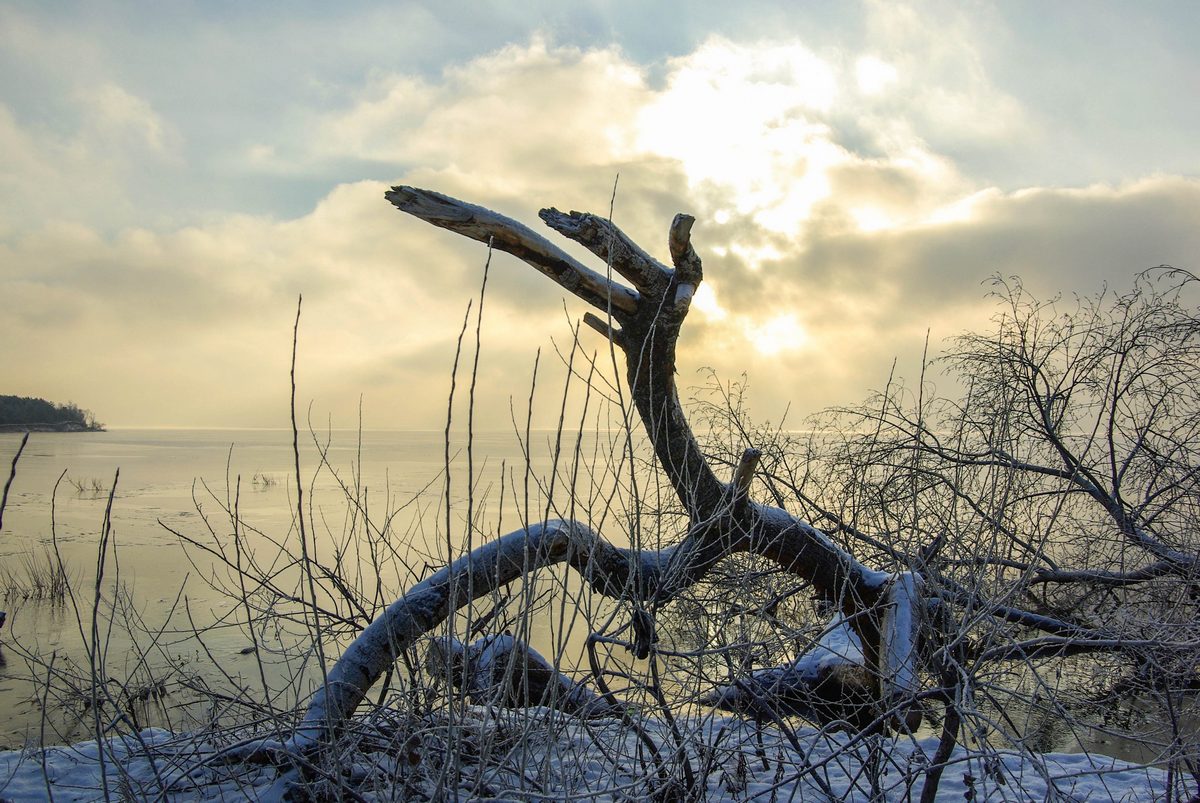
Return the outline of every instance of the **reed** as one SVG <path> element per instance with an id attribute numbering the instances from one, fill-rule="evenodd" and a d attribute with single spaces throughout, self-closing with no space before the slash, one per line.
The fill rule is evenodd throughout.
<path id="1" fill-rule="evenodd" d="M 78 582 L 78 572 L 63 564 L 49 546 L 39 546 L 32 551 L 9 557 L 0 566 L 0 593 L 8 603 L 27 601 L 61 604 L 65 601 L 72 582 Z"/>

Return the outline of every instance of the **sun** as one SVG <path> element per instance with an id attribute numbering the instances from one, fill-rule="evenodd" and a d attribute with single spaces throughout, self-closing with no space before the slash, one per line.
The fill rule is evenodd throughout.
<path id="1" fill-rule="evenodd" d="M 829 126 L 821 121 L 839 99 L 839 87 L 834 66 L 797 42 L 744 46 L 714 37 L 688 57 L 672 60 L 665 89 L 636 116 L 635 149 L 677 160 L 693 188 L 719 188 L 722 206 L 719 223 L 728 221 L 733 214 L 751 218 L 757 225 L 781 233 L 792 233 L 817 204 L 831 196 L 830 172 L 850 157 L 834 140 Z"/>
<path id="2" fill-rule="evenodd" d="M 803 348 L 809 341 L 809 334 L 792 313 L 783 313 L 773 317 L 762 323 L 753 323 L 745 326 L 745 335 L 757 351 L 764 356 L 774 356 L 786 351 L 794 351 Z"/>

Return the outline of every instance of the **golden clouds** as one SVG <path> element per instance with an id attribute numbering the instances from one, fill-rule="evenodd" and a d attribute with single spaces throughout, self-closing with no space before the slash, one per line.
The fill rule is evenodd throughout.
<path id="1" fill-rule="evenodd" d="M 0 230 L 0 337 L 23 361 L 4 366 L 9 392 L 83 399 L 110 423 L 268 425 L 281 422 L 291 319 L 299 292 L 306 298 L 301 333 L 301 392 L 341 424 L 354 424 L 359 394 L 366 393 L 369 425 L 429 427 L 439 424 L 456 334 L 467 302 L 477 296 L 485 249 L 395 213 L 381 195 L 395 180 L 422 185 L 488 205 L 539 228 L 535 210 L 548 204 L 605 213 L 619 172 L 614 220 L 651 252 L 663 255 L 667 224 L 677 210 L 696 214 L 695 240 L 707 270 L 681 345 L 681 371 L 708 365 L 727 377 L 748 370 L 764 415 L 851 401 L 884 379 L 894 356 L 915 360 L 930 326 L 935 340 L 987 319 L 980 282 L 997 271 L 1084 289 L 1159 262 L 1184 261 L 1196 252 L 1200 188 L 1194 180 L 1165 176 L 1127 185 L 1005 192 L 967 174 L 922 133 L 930 115 L 941 114 L 967 132 L 985 101 L 996 99 L 1004 127 L 1019 119 L 963 44 L 930 43 L 939 65 L 958 65 L 961 77 L 927 88 L 915 56 L 885 37 L 864 52 L 813 48 L 794 37 L 754 43 L 708 37 L 686 55 L 642 64 L 617 47 L 560 46 L 537 36 L 429 74 L 374 71 L 344 100 L 301 117 L 308 129 L 274 141 L 246 138 L 237 163 L 264 182 L 336 173 L 347 163 L 375 178 L 322 185 L 319 201 L 303 214 L 233 214 L 199 201 L 179 224 L 137 222 L 123 173 L 129 160 L 167 164 L 185 150 L 190 132 L 112 81 L 82 100 L 74 135 L 45 137 L 0 106 L 0 139 L 8 207 L 24 215 Z M 495 256 L 484 318 L 482 426 L 506 426 L 509 396 L 523 397 L 534 351 L 571 336 L 557 289 L 524 265 Z M 920 41 L 932 41 L 916 19 L 897 23 Z M 99 355 L 77 347 L 102 343 Z M 567 317 L 582 313 L 568 300 Z"/>

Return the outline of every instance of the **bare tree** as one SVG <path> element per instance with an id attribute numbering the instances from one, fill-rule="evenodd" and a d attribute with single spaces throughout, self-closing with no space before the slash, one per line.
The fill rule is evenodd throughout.
<path id="1" fill-rule="evenodd" d="M 691 216 L 677 215 L 667 237 L 674 270 L 653 259 L 607 220 L 588 214 L 542 210 L 541 217 L 552 228 L 584 245 L 634 286 L 632 290 L 593 271 L 523 225 L 487 210 L 425 190 L 397 186 L 387 196 L 397 207 L 424 220 L 514 254 L 605 314 L 604 319 L 590 313 L 584 319 L 625 354 L 627 386 L 660 464 L 691 523 L 683 541 L 658 551 L 618 548 L 580 522 L 560 520 L 533 523 L 480 548 L 414 587 L 363 632 L 330 672 L 327 685 L 316 695 L 305 717 L 305 731 L 312 739 L 329 732 L 354 711 L 367 691 L 407 647 L 456 609 L 538 568 L 566 560 L 600 593 L 632 602 L 638 657 L 646 657 L 652 648 L 655 611 L 731 554 L 752 551 L 806 580 L 833 605 L 861 640 L 865 664 L 886 669 L 872 675 L 876 696 L 893 713 L 907 714 L 912 705 L 896 701 L 916 692 L 916 637 L 921 627 L 919 576 L 886 574 L 863 565 L 816 528 L 777 507 L 761 505 L 746 494 L 760 453 L 747 448 L 728 483 L 717 477 L 688 424 L 675 381 L 675 344 L 702 274 L 701 263 L 690 243 Z"/>
<path id="2" fill-rule="evenodd" d="M 756 555 L 796 582 L 757 607 L 756 616 L 775 617 L 781 602 L 806 589 L 818 599 L 825 619 L 789 661 L 757 671 L 724 655 L 731 677 L 704 697 L 707 703 L 778 722 L 791 715 L 866 735 L 915 730 L 936 701 L 945 705 L 941 739 L 922 797 L 932 799 L 942 769 L 991 667 L 1061 662 L 1084 653 L 1118 656 L 1130 683 L 1170 693 L 1196 683 L 1198 406 L 1197 319 L 1180 300 L 1193 276 L 1175 271 L 1147 278 L 1129 295 L 1085 300 L 1067 315 L 1031 301 L 1017 284 L 998 284 L 1005 307 L 995 337 L 964 336 L 946 359 L 966 388 L 957 403 L 892 386 L 867 409 L 841 412 L 831 420 L 826 443 L 800 442 L 748 426 L 730 393 L 699 411 L 724 421 L 727 453 L 700 444 L 689 423 L 676 382 L 676 342 L 704 272 L 691 242 L 692 217 L 677 214 L 667 236 L 671 267 L 655 260 L 604 217 L 545 208 L 539 215 L 550 228 L 589 249 L 610 271 L 592 270 L 529 228 L 494 212 L 430 191 L 400 186 L 386 193 L 398 210 L 514 255 L 595 308 L 583 317 L 624 358 L 624 387 L 688 526 L 680 541 L 661 549 L 616 546 L 584 522 L 568 519 L 535 520 L 467 554 L 416 584 L 370 623 L 335 663 L 290 740 L 248 745 L 251 751 L 305 753 L 344 728 L 371 688 L 404 653 L 456 610 L 544 567 L 566 562 L 597 592 L 628 604 L 633 652 L 642 659 L 661 653 L 657 631 L 668 604 L 712 583 L 738 554 Z M 549 687 L 589 704 L 593 697 L 553 674 L 538 656 L 539 692 L 527 683 L 507 696 L 507 703 L 538 702 Z M 468 665 L 513 640 L 493 637 L 471 648 L 444 640 L 441 654 L 455 657 L 459 681 L 471 685 Z"/>
<path id="3" fill-rule="evenodd" d="M 992 332 L 959 336 L 939 362 L 961 393 L 939 397 L 925 378 L 912 390 L 896 382 L 863 407 L 826 414 L 823 432 L 776 444 L 763 466 L 769 488 L 876 566 L 909 567 L 923 576 L 931 597 L 945 603 L 956 624 L 937 640 L 948 704 L 947 722 L 956 727 L 967 710 L 1019 736 L 1023 728 L 1005 716 L 1039 698 L 1063 727 L 1075 721 L 1065 707 L 1073 702 L 1105 724 L 1117 721 L 1115 707 L 1146 709 L 1159 726 L 1143 733 L 1149 757 L 1182 769 L 1198 783 L 1195 692 L 1200 686 L 1200 596 L 1199 533 L 1200 319 L 1185 297 L 1197 289 L 1197 278 L 1184 271 L 1162 267 L 1137 276 L 1132 290 L 1071 300 L 1035 301 L 1017 280 L 993 280 L 998 310 Z M 727 394 L 710 420 L 736 420 Z M 984 697 L 991 713 L 977 711 Z"/>

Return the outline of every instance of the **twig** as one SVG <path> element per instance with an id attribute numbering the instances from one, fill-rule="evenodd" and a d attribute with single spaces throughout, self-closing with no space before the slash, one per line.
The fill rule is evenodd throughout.
<path id="1" fill-rule="evenodd" d="M 8 501 L 9 491 L 16 475 L 17 464 L 24 449 L 29 439 L 30 433 L 26 432 L 23 436 L 12 460 L 9 476 L 4 486 L 2 498 L 0 496 L 0 529 L 2 529 L 3 523 L 3 515 Z"/>

